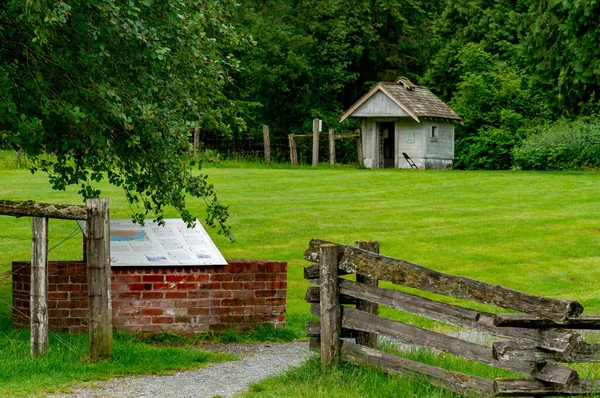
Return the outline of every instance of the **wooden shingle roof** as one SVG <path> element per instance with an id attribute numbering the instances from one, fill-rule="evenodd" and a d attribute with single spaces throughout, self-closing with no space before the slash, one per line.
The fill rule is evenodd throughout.
<path id="1" fill-rule="evenodd" d="M 369 100 L 372 96 L 381 91 L 415 120 L 419 123 L 419 117 L 430 117 L 460 121 L 462 120 L 460 116 L 436 96 L 428 89 L 422 86 L 416 86 L 404 77 L 400 77 L 394 82 L 380 82 L 364 95 L 342 115 L 340 122 L 352 116 L 359 107 Z"/>

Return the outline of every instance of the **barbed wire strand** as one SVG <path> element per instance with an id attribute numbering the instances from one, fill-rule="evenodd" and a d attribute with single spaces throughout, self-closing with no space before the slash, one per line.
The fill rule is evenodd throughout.
<path id="1" fill-rule="evenodd" d="M 72 344 L 70 344 L 67 340 L 63 339 L 60 335 L 53 331 L 49 329 L 49 334 L 53 336 L 58 342 L 66 347 L 74 353 L 76 353 L 76 351 Z M 59 242 L 48 249 L 48 253 L 57 248 L 69 240 L 73 238 L 80 229 L 77 226 L 67 237 L 62 237 Z M 13 270 L 7 273 L 7 274 L 4 278 L 0 278 L 0 284 L 5 280 L 11 277 L 19 272 L 23 268 L 31 266 L 31 262 L 27 262 L 16 270 Z M 22 316 L 31 321 L 31 317 L 14 306 L 10 303 L 0 298 L 0 302 L 3 303 Z M 0 314 L 0 316 L 9 319 L 13 319 L 11 318 Z"/>

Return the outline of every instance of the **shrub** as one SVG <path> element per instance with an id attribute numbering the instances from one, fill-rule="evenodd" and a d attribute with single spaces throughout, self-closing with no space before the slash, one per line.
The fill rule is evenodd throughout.
<path id="1" fill-rule="evenodd" d="M 513 150 L 514 166 L 528 170 L 567 170 L 587 168 L 600 168 L 600 119 L 596 118 L 583 117 L 572 121 L 560 120 L 549 126 L 538 128 L 530 132 L 525 140 Z"/>

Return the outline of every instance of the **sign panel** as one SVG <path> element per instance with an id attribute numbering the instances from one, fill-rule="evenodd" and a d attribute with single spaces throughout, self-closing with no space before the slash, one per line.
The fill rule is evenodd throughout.
<path id="1" fill-rule="evenodd" d="M 165 219 L 165 226 L 160 226 L 151 220 L 146 220 L 144 227 L 133 223 L 131 219 L 110 219 L 110 234 L 111 266 L 140 266 L 215 265 L 227 265 L 226 261 L 200 223 L 196 223 L 195 228 L 188 228 L 185 222 L 180 219 Z M 85 234 L 85 221 L 77 221 Z"/>

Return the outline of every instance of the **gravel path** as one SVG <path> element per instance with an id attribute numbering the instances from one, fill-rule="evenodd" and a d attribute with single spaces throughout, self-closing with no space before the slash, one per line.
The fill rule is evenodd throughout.
<path id="1" fill-rule="evenodd" d="M 78 397 L 83 398 L 139 398 L 162 397 L 177 398 L 230 397 L 239 392 L 247 390 L 248 386 L 269 376 L 284 372 L 288 367 L 298 365 L 310 356 L 307 342 L 295 342 L 289 343 L 207 345 L 201 348 L 210 351 L 232 352 L 242 360 L 214 364 L 200 369 L 180 372 L 167 376 L 147 376 L 120 378 L 97 383 L 98 388 L 85 388 L 77 390 L 73 394 L 59 396 L 66 398 Z"/>

